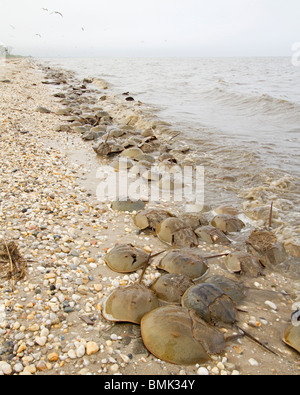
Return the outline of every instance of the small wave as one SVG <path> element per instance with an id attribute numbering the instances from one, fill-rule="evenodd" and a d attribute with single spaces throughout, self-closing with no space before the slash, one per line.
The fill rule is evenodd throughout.
<path id="1" fill-rule="evenodd" d="M 206 99 L 213 100 L 226 105 L 234 106 L 242 110 L 246 109 L 250 113 L 252 112 L 256 114 L 258 110 L 266 115 L 273 115 L 279 117 L 287 117 L 296 121 L 300 121 L 300 105 L 291 101 L 274 97 L 267 94 L 263 94 L 258 96 L 253 96 L 242 93 L 235 92 L 227 90 L 220 86 L 207 91 L 205 94 Z"/>

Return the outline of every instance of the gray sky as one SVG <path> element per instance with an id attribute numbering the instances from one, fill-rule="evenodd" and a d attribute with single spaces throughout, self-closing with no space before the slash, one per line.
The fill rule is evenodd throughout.
<path id="1" fill-rule="evenodd" d="M 62 56 L 270 56 L 290 56 L 292 52 L 291 47 L 296 42 L 300 42 L 300 0 L 294 0 L 84 0 L 80 2 L 72 0 L 0 0 L 0 43 L 13 47 L 13 53 L 26 55 L 51 57 Z M 53 13 L 58 10 L 63 16 Z M 49 11 L 41 9 L 46 7 Z"/>

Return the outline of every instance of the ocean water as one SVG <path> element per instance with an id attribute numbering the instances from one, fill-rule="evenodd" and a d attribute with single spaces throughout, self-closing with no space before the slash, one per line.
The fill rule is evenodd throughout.
<path id="1" fill-rule="evenodd" d="M 174 135 L 178 135 L 172 142 L 178 145 L 187 144 L 192 148 L 189 159 L 205 168 L 205 203 L 212 207 L 224 204 L 238 205 L 251 220 L 257 221 L 256 226 L 264 227 L 268 221 L 270 205 L 273 201 L 273 224 L 281 240 L 291 240 L 296 243 L 300 244 L 300 91 L 300 67 L 293 66 L 290 58 L 171 58 L 167 59 L 135 58 L 120 58 L 116 59 L 99 58 L 95 59 L 42 59 L 43 64 L 75 72 L 76 78 L 93 77 L 95 81 L 94 85 L 99 96 L 106 94 L 107 100 L 99 101 L 99 105 L 110 112 L 115 119 L 122 118 L 127 120 L 136 115 L 139 119 L 135 126 L 140 129 L 149 127 L 149 122 L 143 122 L 143 117 L 148 120 L 152 118 L 158 130 L 165 127 Z M 126 102 L 123 93 L 127 92 L 135 98 L 135 102 Z"/>
<path id="2" fill-rule="evenodd" d="M 49 63 L 74 71 L 81 77 L 93 76 L 107 81 L 115 94 L 129 91 L 135 99 L 152 106 L 159 118 L 169 123 L 186 137 L 196 141 L 210 140 L 232 149 L 242 149 L 255 154 L 268 166 L 282 170 L 295 175 L 299 175 L 300 152 L 300 67 L 293 66 L 290 58 L 172 58 L 168 59 L 134 58 L 99 58 L 95 59 L 48 59 Z"/>

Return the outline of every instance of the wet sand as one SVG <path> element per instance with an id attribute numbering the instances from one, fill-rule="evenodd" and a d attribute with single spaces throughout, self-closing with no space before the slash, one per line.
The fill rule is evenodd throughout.
<path id="1" fill-rule="evenodd" d="M 104 263 L 105 253 L 117 243 L 130 243 L 155 253 L 167 248 L 156 236 L 146 232 L 139 233 L 133 222 L 133 214 L 113 211 L 109 204 L 98 202 L 96 194 L 98 182 L 95 176 L 97 167 L 104 161 L 93 152 L 94 141 L 83 141 L 79 133 L 56 131 L 57 125 L 66 124 L 64 116 L 55 113 L 63 107 L 60 98 L 54 98 L 53 94 L 83 84 L 67 72 L 59 78 L 66 80 L 58 88 L 44 84 L 46 71 L 28 60 L 8 60 L 4 73 L 9 82 L 1 83 L 0 153 L 1 159 L 0 203 L 0 237 L 17 242 L 21 253 L 28 262 L 25 278 L 15 283 L 13 292 L 11 280 L 0 279 L 0 360 L 7 362 L 6 372 L 17 374 L 56 375 L 62 374 L 183 375 L 198 375 L 200 365 L 176 366 L 159 360 L 148 352 L 142 342 L 139 326 L 128 324 L 111 324 L 102 317 L 101 311 L 103 299 L 115 288 L 135 283 L 141 273 L 122 275 L 112 272 Z M 262 277 L 242 279 L 248 290 L 239 312 L 239 325 L 261 341 L 267 343 L 278 355 L 273 355 L 245 337 L 228 343 L 225 352 L 203 365 L 209 374 L 279 375 L 284 374 L 299 375 L 299 354 L 284 344 L 281 339 L 285 327 L 290 321 L 293 305 L 299 297 L 299 279 L 277 270 L 267 269 Z M 249 219 L 246 231 L 234 237 L 232 246 L 210 246 L 200 242 L 199 249 L 207 255 L 237 250 L 255 227 Z M 92 85 L 87 85 L 80 97 L 89 95 L 90 106 L 104 107 L 105 112 L 111 105 L 97 98 L 110 92 L 102 85 L 96 93 Z M 210 261 L 209 275 L 218 274 L 237 279 L 226 270 L 223 258 Z M 148 206 L 166 208 L 176 215 L 182 215 L 183 206 L 161 201 Z M 146 273 L 145 284 L 150 285 L 157 277 L 156 258 Z M 118 126 L 128 124 L 128 119 L 112 110 L 113 123 Z M 168 128 L 161 127 L 158 138 L 165 142 L 171 137 Z M 36 112 L 40 106 L 50 109 L 50 113 Z M 270 307 L 269 300 L 276 305 L 276 309 Z M 216 208 L 210 201 L 210 209 Z M 133 118 L 135 107 L 131 107 Z M 177 158 L 185 157 L 181 152 Z"/>

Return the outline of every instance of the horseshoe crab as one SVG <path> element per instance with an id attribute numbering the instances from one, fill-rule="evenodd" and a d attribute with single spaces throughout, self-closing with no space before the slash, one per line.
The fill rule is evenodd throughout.
<path id="1" fill-rule="evenodd" d="M 181 215 L 181 219 L 194 230 L 202 226 L 208 225 L 208 221 L 206 217 L 202 214 L 196 213 L 183 213 L 185 214 Z"/>
<path id="2" fill-rule="evenodd" d="M 180 274 L 189 277 L 190 279 L 194 279 L 202 277 L 208 270 L 208 267 L 204 258 L 200 257 L 199 255 L 193 254 L 188 251 L 180 250 L 172 250 L 165 255 L 161 260 L 158 266 L 158 268 L 173 274 Z"/>
<path id="3" fill-rule="evenodd" d="M 169 245 L 176 247 L 190 247 L 197 246 L 198 242 L 197 237 L 192 228 L 187 225 L 184 221 L 178 218 L 167 218 L 157 226 L 156 233 L 159 239 L 163 242 Z"/>
<path id="4" fill-rule="evenodd" d="M 283 339 L 282 339 L 284 343 L 291 347 L 300 353 L 300 326 L 288 325 L 290 326 L 287 326 L 284 332 Z"/>
<path id="5" fill-rule="evenodd" d="M 210 283 L 204 283 L 193 286 L 186 291 L 182 298 L 182 306 L 195 311 L 205 321 L 210 324 L 216 325 L 221 322 L 225 324 L 234 324 L 237 320 L 237 312 L 234 304 L 232 300 L 225 292 L 215 285 Z"/>
<path id="6" fill-rule="evenodd" d="M 207 226 L 201 227 L 195 230 L 195 234 L 202 240 L 207 243 L 212 244 L 218 244 L 229 245 L 231 242 L 225 235 L 222 231 L 214 227 L 214 226 L 209 225 Z"/>
<path id="7" fill-rule="evenodd" d="M 131 273 L 136 271 L 147 263 L 148 258 L 148 254 L 144 251 L 135 247 L 130 244 L 126 245 L 122 244 L 115 247 L 105 256 L 104 260 L 108 267 L 112 270 L 119 273 Z"/>
<path id="8" fill-rule="evenodd" d="M 153 291 L 141 284 L 135 284 L 131 286 L 123 288 L 119 288 L 112 292 L 104 301 L 102 309 L 102 315 L 106 320 L 116 322 L 130 322 L 136 324 L 140 324 L 142 317 L 150 311 L 159 307 L 159 302 L 157 297 Z"/>
<path id="9" fill-rule="evenodd" d="M 133 148 L 128 148 L 122 152 L 121 156 L 126 157 L 132 159 L 136 159 L 138 156 L 143 154 L 143 152 L 140 148 L 136 147 L 131 147 Z"/>
<path id="10" fill-rule="evenodd" d="M 154 310 L 144 316 L 141 322 L 141 333 L 144 344 L 151 353 L 160 359 L 173 364 L 184 365 L 193 365 L 197 363 L 203 363 L 207 362 L 212 354 L 218 354 L 222 353 L 226 346 L 224 335 L 215 328 L 209 326 L 198 316 L 194 312 L 178 306 L 165 306 Z"/>
<path id="11" fill-rule="evenodd" d="M 111 204 L 111 208 L 116 211 L 127 212 L 125 211 L 132 212 L 140 210 L 141 210 L 145 207 L 146 203 L 145 201 L 139 200 L 132 200 L 130 199 L 126 200 L 118 199 L 120 200 L 113 201 Z"/>
<path id="12" fill-rule="evenodd" d="M 225 265 L 229 272 L 234 273 L 239 273 L 247 275 L 253 277 L 257 277 L 262 275 L 263 269 L 263 265 L 259 259 L 245 252 L 238 251 L 230 254 L 225 258 Z"/>
<path id="13" fill-rule="evenodd" d="M 245 227 L 245 225 L 241 220 L 234 216 L 227 214 L 221 214 L 214 217 L 211 223 L 212 226 L 214 226 L 219 229 L 226 234 L 228 233 L 239 232 Z"/>
<path id="14" fill-rule="evenodd" d="M 285 255 L 283 247 L 277 241 L 276 235 L 273 232 L 256 230 L 252 232 L 252 233 L 246 241 L 248 252 L 261 259 L 261 260 L 265 266 L 275 265 L 284 261 Z"/>
<path id="15" fill-rule="evenodd" d="M 220 206 L 215 209 L 214 210 L 215 213 L 219 215 L 220 214 L 227 214 L 235 216 L 240 214 L 240 210 L 232 206 L 228 205 L 223 205 L 225 206 Z"/>
<path id="16" fill-rule="evenodd" d="M 150 289 L 155 292 L 158 298 L 163 301 L 174 304 L 181 304 L 181 298 L 187 289 L 194 285 L 193 281 L 189 278 L 183 275 L 177 274 L 165 274 L 156 280 L 153 284 Z"/>
<path id="17" fill-rule="evenodd" d="M 245 297 L 245 288 L 243 284 L 239 282 L 230 279 L 224 276 L 218 275 L 216 275 L 209 278 L 204 281 L 205 283 L 209 283 L 214 285 L 221 289 L 222 291 L 230 297 L 235 304 L 240 304 L 241 302 Z"/>
<path id="18" fill-rule="evenodd" d="M 141 211 L 135 215 L 134 220 L 135 225 L 139 228 L 143 230 L 149 228 L 154 231 L 156 231 L 157 226 L 163 221 L 168 218 L 173 217 L 174 217 L 171 213 L 165 210 L 157 209 L 150 209 L 142 211 Z"/>
<path id="19" fill-rule="evenodd" d="M 101 156 L 105 156 L 122 152 L 124 149 L 124 147 L 119 144 L 116 143 L 111 141 L 106 141 L 104 142 L 100 142 L 100 144 L 98 146 L 94 147 L 93 148 L 97 155 Z"/>
<path id="20" fill-rule="evenodd" d="M 232 299 L 219 287 L 211 283 L 206 283 L 193 286 L 186 291 L 182 298 L 182 306 L 194 311 L 206 322 L 213 325 L 232 325 L 251 340 L 272 354 L 277 355 L 274 351 L 237 325 L 237 309 L 236 309 Z"/>

